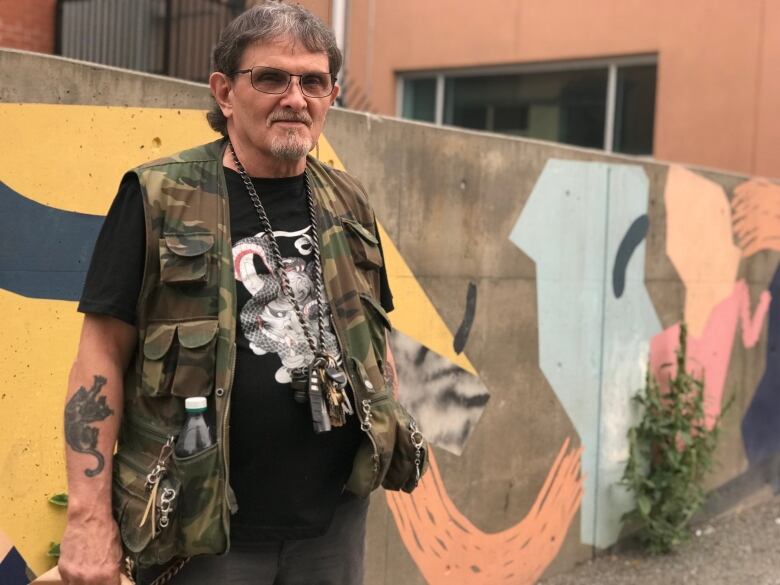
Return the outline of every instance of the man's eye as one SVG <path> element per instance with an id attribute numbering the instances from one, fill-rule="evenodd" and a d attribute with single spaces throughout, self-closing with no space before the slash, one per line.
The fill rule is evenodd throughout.
<path id="1" fill-rule="evenodd" d="M 280 84 L 286 82 L 284 75 L 279 73 L 271 72 L 261 72 L 255 76 L 256 82 L 266 84 Z"/>
<path id="2" fill-rule="evenodd" d="M 302 79 L 304 86 L 308 87 L 317 88 L 321 88 L 326 86 L 326 81 L 322 76 L 314 75 L 305 75 Z"/>

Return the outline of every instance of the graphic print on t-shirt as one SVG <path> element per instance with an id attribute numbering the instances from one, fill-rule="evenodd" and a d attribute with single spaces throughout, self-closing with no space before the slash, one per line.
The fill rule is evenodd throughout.
<path id="1" fill-rule="evenodd" d="M 252 297 L 240 310 L 241 332 L 252 350 L 256 355 L 277 354 L 281 361 L 281 366 L 275 373 L 275 380 L 281 384 L 289 383 L 291 370 L 308 365 L 314 357 L 292 302 L 287 298 L 273 272 L 273 257 L 267 234 L 261 233 L 239 240 L 233 247 L 234 270 L 236 279 L 240 281 Z M 315 268 L 310 225 L 303 229 L 291 232 L 277 231 L 273 233 L 280 248 L 285 249 L 284 240 L 291 241 L 300 256 L 282 257 L 282 263 L 294 295 L 302 310 L 309 331 L 318 338 L 319 325 L 317 300 L 314 282 Z M 331 328 L 327 303 L 324 303 L 325 317 L 324 350 L 335 357 L 339 353 L 336 339 Z"/>

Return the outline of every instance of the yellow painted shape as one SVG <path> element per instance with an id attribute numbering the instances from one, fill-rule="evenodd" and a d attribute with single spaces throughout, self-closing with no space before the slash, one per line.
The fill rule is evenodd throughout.
<path id="1" fill-rule="evenodd" d="M 50 541 L 59 541 L 65 526 L 66 515 L 64 509 L 47 504 L 48 496 L 67 491 L 64 461 L 64 445 L 62 425 L 63 410 L 68 373 L 75 354 L 82 316 L 76 312 L 74 302 L 30 299 L 0 289 L 0 309 L 6 328 L 0 344 L 0 368 L 3 380 L 0 398 L 0 529 L 4 531 L 32 569 L 39 574 L 51 566 L 51 560 L 45 555 Z"/>
<path id="2" fill-rule="evenodd" d="M 137 165 L 195 145 L 211 141 L 218 137 L 207 124 L 204 111 L 197 110 L 34 104 L 0 104 L 0 127 L 7 145 L 0 160 L 0 180 L 19 193 L 40 203 L 65 210 L 100 215 L 106 214 L 124 172 Z"/>
<path id="3" fill-rule="evenodd" d="M 453 348 L 454 337 L 390 237 L 380 224 L 379 229 L 390 286 L 394 296 L 395 309 L 390 316 L 393 327 L 456 364 L 476 376 L 475 368 L 464 354 L 456 354 Z M 344 170 L 343 164 L 324 135 L 320 140 L 316 152 L 320 160 L 329 164 L 340 170 Z"/>

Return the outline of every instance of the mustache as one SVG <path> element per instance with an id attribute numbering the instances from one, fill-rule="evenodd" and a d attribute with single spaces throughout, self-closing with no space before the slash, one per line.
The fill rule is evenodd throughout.
<path id="1" fill-rule="evenodd" d="M 312 117 L 305 111 L 298 112 L 287 109 L 283 109 L 272 112 L 267 119 L 267 126 L 279 121 L 299 122 L 303 123 L 307 126 L 312 126 Z"/>

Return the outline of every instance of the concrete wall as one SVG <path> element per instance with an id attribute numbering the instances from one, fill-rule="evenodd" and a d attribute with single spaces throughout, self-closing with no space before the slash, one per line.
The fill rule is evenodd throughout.
<path id="1" fill-rule="evenodd" d="M 647 365 L 664 375 L 682 319 L 690 325 L 690 362 L 706 375 L 707 413 L 714 421 L 726 397 L 737 397 L 724 418 L 709 513 L 725 510 L 748 497 L 769 492 L 780 447 L 776 334 L 780 325 L 778 260 L 780 189 L 775 183 L 528 141 L 453 130 L 334 110 L 318 156 L 346 169 L 364 181 L 381 222 L 388 272 L 398 308 L 391 316 L 403 398 L 435 445 L 430 470 L 413 496 L 379 492 L 373 496 L 368 539 L 368 584 L 533 583 L 544 575 L 563 571 L 620 538 L 619 515 L 631 502 L 615 484 L 627 454 L 625 432 L 634 419 L 629 397 L 640 387 Z M 0 123 L 7 145 L 0 160 L 0 229 L 8 238 L 0 255 L 0 310 L 10 331 L 0 348 L 0 367 L 4 383 L 0 412 L 0 527 L 35 571 L 44 569 L 47 543 L 60 537 L 65 515 L 45 503 L 48 496 L 65 490 L 60 423 L 64 385 L 80 326 L 74 302 L 98 226 L 125 168 L 211 137 L 202 115 L 210 100 L 204 87 L 28 54 L 0 51 Z M 45 82 L 14 87 L 10 81 L 34 76 Z"/>

